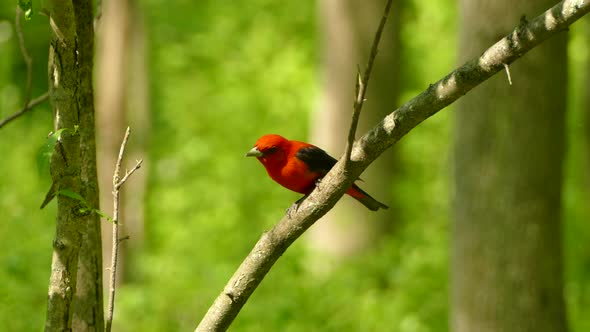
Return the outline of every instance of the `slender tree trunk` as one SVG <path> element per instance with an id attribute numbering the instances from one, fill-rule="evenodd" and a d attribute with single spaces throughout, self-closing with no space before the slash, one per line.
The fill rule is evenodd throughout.
<path id="1" fill-rule="evenodd" d="M 99 164 L 100 184 L 102 188 L 111 188 L 113 174 L 122 138 L 127 126 L 125 118 L 127 91 L 127 54 L 129 46 L 129 2 L 125 0 L 104 0 L 102 4 L 103 10 L 100 27 L 97 54 L 98 71 L 97 78 L 97 125 L 100 129 L 98 133 L 98 148 L 101 159 Z M 103 252 L 105 268 L 109 267 L 111 263 L 112 233 L 112 226 L 109 222 L 102 227 Z M 121 282 L 125 269 L 125 246 L 121 246 L 118 254 L 117 273 L 117 285 Z M 111 190 L 104 190 L 101 195 L 102 209 L 112 216 L 112 194 Z M 124 229 L 126 223 L 122 222 L 120 229 L 122 235 L 126 233 Z M 121 202 L 121 210 L 126 206 L 124 198 Z M 105 290 L 109 284 L 104 284 Z"/>
<path id="2" fill-rule="evenodd" d="M 51 174 L 56 190 L 67 190 L 80 194 L 95 209 L 98 205 L 98 185 L 96 179 L 96 165 L 94 142 L 94 115 L 92 85 L 93 48 L 92 3 L 88 1 L 69 1 L 51 0 L 48 4 L 52 34 L 49 53 L 49 93 L 55 117 L 55 130 L 66 128 L 57 144 L 51 159 Z M 47 307 L 46 331 L 70 331 L 73 325 L 77 330 L 103 330 L 102 306 L 100 255 L 99 222 L 95 215 L 80 210 L 83 206 L 80 201 L 61 195 L 57 195 L 58 211 Z"/>
<path id="3" fill-rule="evenodd" d="M 539 46 L 510 67 L 512 86 L 505 75 L 496 75 L 459 101 L 456 120 L 455 163 L 456 196 L 454 210 L 455 216 L 452 245 L 452 296 L 451 327 L 454 332 L 518 332 L 567 331 L 563 293 L 561 233 L 560 228 L 562 170 L 566 101 L 567 72 L 566 61 L 566 33 Z M 490 44 L 506 34 L 523 15 L 533 17 L 554 3 L 549 0 L 461 0 L 460 62 L 478 55 Z"/>
<path id="4" fill-rule="evenodd" d="M 143 246 L 145 218 L 144 213 L 145 209 L 147 182 L 150 164 L 148 160 L 148 147 L 150 128 L 150 107 L 147 36 L 145 22 L 142 12 L 135 1 L 131 1 L 130 9 L 131 15 L 130 38 L 129 45 L 130 51 L 128 56 L 129 72 L 127 79 L 129 97 L 127 101 L 127 107 L 128 111 L 126 115 L 128 122 L 133 129 L 133 139 L 129 144 L 127 151 L 128 160 L 136 161 L 143 158 L 142 171 L 134 173 L 133 180 L 126 183 L 123 194 L 125 205 L 122 211 L 127 233 L 132 239 L 126 243 L 127 253 L 127 262 L 131 262 L 128 266 L 134 264 L 134 254 L 140 251 Z M 132 279 L 135 274 L 131 273 L 127 270 L 126 279 Z"/>
<path id="5" fill-rule="evenodd" d="M 339 157 L 344 151 L 355 95 L 355 84 L 357 68 L 364 69 L 374 35 L 386 1 L 334 0 L 320 0 L 322 21 L 321 28 L 323 33 L 322 44 L 324 49 L 323 70 L 324 91 L 322 96 L 320 108 L 313 118 L 312 127 L 312 142 L 327 150 L 335 157 Z M 375 243 L 375 239 L 393 224 L 395 209 L 383 210 L 376 213 L 368 210 L 350 198 L 343 198 L 329 214 L 308 233 L 309 245 L 315 249 L 341 258 L 359 251 Z M 364 132 L 395 108 L 397 100 L 399 69 L 399 1 L 394 1 L 382 39 L 374 70 L 369 85 L 367 99 L 361 115 L 358 132 Z M 393 152 L 387 152 L 363 174 L 363 188 L 377 199 L 392 206 L 392 188 L 395 165 Z"/>
<path id="6" fill-rule="evenodd" d="M 98 141 L 100 158 L 99 171 L 101 187 L 108 188 L 112 186 L 112 178 L 115 164 L 119 151 L 122 137 L 128 124 L 132 128 L 134 139 L 130 142 L 127 155 L 130 160 L 145 159 L 146 146 L 149 121 L 149 102 L 144 21 L 133 0 L 105 0 L 99 37 L 98 58 L 97 105 L 98 112 L 97 121 L 99 130 Z M 123 222 L 118 226 L 122 236 L 130 236 L 130 241 L 119 247 L 117 270 L 117 283 L 123 282 L 129 274 L 126 273 L 133 250 L 126 249 L 141 247 L 143 236 L 143 218 L 146 177 L 145 167 L 147 163 L 143 165 L 144 171 L 134 174 L 134 180 L 126 184 L 120 206 Z M 104 224 L 102 235 L 104 247 L 105 267 L 110 266 L 112 242 L 112 224 Z M 103 210 L 112 215 L 112 193 L 104 190 L 101 198 Z"/>

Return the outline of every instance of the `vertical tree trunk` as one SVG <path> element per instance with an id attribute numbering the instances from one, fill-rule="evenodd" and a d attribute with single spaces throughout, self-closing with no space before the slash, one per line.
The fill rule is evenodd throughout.
<path id="1" fill-rule="evenodd" d="M 454 332 L 517 332 L 567 331 L 563 294 L 561 234 L 560 227 L 562 170 L 566 100 L 567 73 L 566 62 L 566 33 L 537 47 L 509 68 L 514 85 L 510 85 L 505 74 L 497 75 L 459 101 L 456 119 L 455 164 L 456 193 L 454 210 L 455 216 L 452 245 L 452 298 L 451 325 Z M 537 14 L 554 3 L 549 0 L 461 0 L 460 62 L 472 58 L 509 31 L 525 14 L 530 17 Z"/>
<path id="2" fill-rule="evenodd" d="M 338 157 L 343 154 L 351 119 L 357 67 L 364 69 L 377 26 L 382 15 L 386 1 L 334 0 L 320 0 L 322 40 L 324 58 L 322 63 L 324 88 L 320 109 L 313 118 L 312 127 L 312 142 Z M 382 210 L 376 213 L 366 209 L 355 201 L 345 197 L 336 206 L 321 222 L 316 224 L 308 233 L 308 242 L 312 248 L 342 258 L 374 243 L 376 238 L 393 222 L 394 209 Z M 381 42 L 365 104 L 357 132 L 363 132 L 391 111 L 397 103 L 399 68 L 399 1 L 394 1 Z M 363 174 L 363 188 L 380 201 L 390 204 L 392 197 L 392 184 L 395 165 L 392 152 L 387 152 Z"/>
<path id="3" fill-rule="evenodd" d="M 92 2 L 88 1 L 74 2 L 74 8 L 77 20 L 79 82 L 78 95 L 81 110 L 79 114 L 80 128 L 81 176 L 82 185 L 81 194 L 93 208 L 99 209 L 99 187 L 97 173 L 96 142 L 95 135 L 95 116 L 93 86 L 94 36 Z M 78 261 L 78 277 L 73 324 L 73 331 L 102 331 L 104 327 L 102 272 L 101 220 L 97 213 L 86 214 L 84 222 L 85 229 L 82 235 L 82 245 Z"/>
<path id="4" fill-rule="evenodd" d="M 134 138 L 127 149 L 128 160 L 145 159 L 149 113 L 149 102 L 144 21 L 141 15 L 141 11 L 137 9 L 134 1 L 126 0 L 105 0 L 99 37 L 98 57 L 97 102 L 98 114 L 97 119 L 99 131 L 98 140 L 99 154 L 101 158 L 99 166 L 100 183 L 103 188 L 112 188 L 112 177 L 122 138 L 127 125 L 132 126 Z M 122 236 L 130 235 L 130 241 L 119 247 L 117 270 L 117 284 L 124 281 L 131 253 L 128 249 L 141 247 L 143 236 L 143 217 L 146 177 L 145 170 L 134 175 L 133 181 L 127 183 L 120 206 L 123 222 L 118 226 Z M 105 259 L 105 268 L 110 265 L 112 242 L 112 224 L 103 225 L 103 255 Z M 110 190 L 104 190 L 101 199 L 103 203 L 103 210 L 112 215 L 112 194 Z"/>
<path id="5" fill-rule="evenodd" d="M 104 0 L 102 4 L 103 10 L 100 26 L 97 53 L 98 72 L 97 77 L 97 105 L 98 113 L 97 117 L 98 137 L 98 150 L 101 157 L 99 165 L 100 184 L 102 188 L 112 188 L 112 178 L 122 138 L 127 126 L 125 118 L 127 91 L 127 56 L 129 37 L 129 4 L 127 0 Z M 103 252 L 105 268 L 109 267 L 111 263 L 112 233 L 112 224 L 108 223 L 102 228 Z M 103 211 L 112 216 L 112 190 L 103 190 L 101 197 Z M 119 283 L 125 270 L 125 246 L 120 246 L 117 268 L 117 283 Z M 121 233 L 125 234 L 125 221 L 120 226 Z M 121 209 L 125 208 L 125 200 L 121 201 Z M 105 283 L 104 288 L 109 287 Z"/>
<path id="6" fill-rule="evenodd" d="M 134 139 L 130 142 L 127 151 L 128 160 L 136 161 L 143 158 L 142 171 L 134 173 L 133 180 L 126 183 L 123 194 L 125 205 L 122 212 L 123 220 L 125 220 L 127 233 L 132 239 L 126 243 L 127 253 L 127 261 L 133 263 L 134 254 L 140 251 L 143 246 L 145 217 L 144 215 L 146 198 L 147 179 L 149 174 L 148 147 L 150 128 L 150 105 L 148 65 L 148 52 L 145 22 L 142 12 L 135 1 L 131 1 L 130 8 L 131 20 L 129 42 L 129 50 L 128 59 L 129 65 L 127 79 L 128 88 L 127 115 L 128 123 L 132 126 Z M 134 275 L 128 271 L 125 277 L 129 279 Z"/>
<path id="7" fill-rule="evenodd" d="M 92 85 L 93 46 L 92 3 L 87 1 L 68 1 L 54 0 L 48 2 L 51 29 L 52 33 L 49 56 L 49 93 L 55 117 L 55 130 L 66 128 L 51 157 L 51 174 L 56 190 L 68 190 L 82 195 L 93 208 L 98 207 L 98 185 L 96 179 L 96 165 L 94 143 L 94 115 Z M 99 224 L 97 218 L 88 212 L 81 211 L 82 205 L 80 201 L 61 195 L 57 195 L 58 211 L 48 298 L 46 325 L 46 331 L 68 331 L 72 329 L 75 311 L 76 329 L 89 330 L 102 330 L 102 293 L 98 286 L 101 282 Z M 74 300 L 74 291 L 77 296 Z"/>

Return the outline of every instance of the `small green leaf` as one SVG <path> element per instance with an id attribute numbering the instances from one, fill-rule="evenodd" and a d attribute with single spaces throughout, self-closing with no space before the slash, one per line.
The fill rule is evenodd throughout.
<path id="1" fill-rule="evenodd" d="M 91 210 L 91 208 L 87 201 L 86 201 L 84 197 L 83 197 L 79 194 L 68 189 L 63 189 L 58 191 L 58 194 L 64 196 L 77 200 L 82 203 L 85 207 L 86 209 Z"/>
<path id="2" fill-rule="evenodd" d="M 63 189 L 59 191 L 58 194 L 74 199 L 84 202 L 85 202 L 85 199 L 79 194 L 72 191 L 68 189 Z"/>
<path id="3" fill-rule="evenodd" d="M 113 222 L 113 219 L 105 213 L 103 211 L 96 209 L 92 210 L 101 217 L 105 219 L 110 222 Z"/>
<path id="4" fill-rule="evenodd" d="M 37 154 L 37 165 L 39 173 L 44 175 L 48 173 L 50 160 L 55 148 L 55 146 L 61 137 L 61 135 L 69 128 L 62 128 L 53 133 L 47 137 L 45 144 L 40 148 Z"/>
<path id="5" fill-rule="evenodd" d="M 33 14 L 32 7 L 32 1 L 30 0 L 18 0 L 18 5 L 23 12 L 24 12 L 25 18 L 26 20 L 30 20 L 32 17 L 32 12 Z"/>

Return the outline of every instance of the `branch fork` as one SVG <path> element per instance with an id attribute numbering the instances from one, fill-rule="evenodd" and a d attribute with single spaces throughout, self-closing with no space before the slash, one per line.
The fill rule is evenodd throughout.
<path id="1" fill-rule="evenodd" d="M 128 127 L 122 142 L 117 160 L 113 177 L 113 193 L 112 248 L 112 258 L 110 267 L 108 268 L 110 272 L 109 295 L 107 309 L 107 317 L 105 330 L 109 332 L 111 331 L 114 312 L 114 304 L 116 289 L 116 275 L 118 255 L 119 244 L 125 240 L 129 239 L 129 236 L 119 238 L 119 216 L 120 190 L 133 173 L 141 167 L 143 160 L 141 159 L 137 161 L 134 167 L 130 170 L 125 172 L 124 178 L 120 178 L 121 169 L 126 146 L 130 135 L 130 128 Z"/>

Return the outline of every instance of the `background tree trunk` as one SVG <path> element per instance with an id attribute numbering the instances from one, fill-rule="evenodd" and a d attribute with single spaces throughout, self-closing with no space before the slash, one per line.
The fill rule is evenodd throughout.
<path id="1" fill-rule="evenodd" d="M 386 2 L 384 0 L 369 2 L 357 0 L 322 0 L 320 4 L 323 53 L 323 93 L 319 110 L 312 118 L 312 137 L 310 141 L 326 150 L 332 155 L 337 158 L 343 154 L 351 120 L 357 67 L 364 71 L 375 32 Z M 382 210 L 377 213 L 366 209 L 357 202 L 349 198 L 342 199 L 331 212 L 326 215 L 323 221 L 316 224 L 307 234 L 309 246 L 314 250 L 331 255 L 338 259 L 359 251 L 374 243 L 394 221 L 395 209 L 392 205 L 392 188 L 395 165 L 393 152 L 387 152 L 364 173 L 362 187 L 374 197 L 390 206 L 390 210 Z M 391 111 L 397 103 L 399 68 L 399 36 L 400 16 L 399 1 L 394 1 L 381 41 L 379 50 L 357 132 L 364 132 Z"/>
<path id="2" fill-rule="evenodd" d="M 112 191 L 113 174 L 120 147 L 127 125 L 125 119 L 126 102 L 128 85 L 126 81 L 127 75 L 127 55 L 129 44 L 129 3 L 125 0 L 118 1 L 104 0 L 102 4 L 103 10 L 98 32 L 97 49 L 97 102 L 98 152 L 100 156 L 99 167 L 99 179 L 102 190 L 101 194 L 102 210 L 113 216 L 113 198 Z M 110 267 L 111 263 L 112 233 L 112 223 L 107 223 L 102 229 L 104 268 Z M 119 247 L 116 282 L 120 283 L 125 270 L 125 246 Z M 121 234 L 126 234 L 124 221 L 120 226 Z M 125 210 L 125 200 L 121 199 L 120 208 Z M 108 288 L 108 282 L 103 287 Z"/>
<path id="3" fill-rule="evenodd" d="M 49 93 L 55 117 L 55 129 L 67 129 L 62 135 L 51 158 L 51 174 L 56 190 L 68 190 L 82 195 L 93 209 L 98 207 L 98 186 L 96 178 L 96 165 L 94 139 L 94 111 L 92 85 L 93 49 L 92 2 L 82 1 L 73 2 L 56 0 L 48 2 L 52 32 L 49 56 Z M 48 298 L 47 316 L 45 330 L 50 331 L 70 331 L 73 325 L 77 330 L 103 330 L 100 256 L 99 221 L 94 214 L 79 211 L 83 206 L 80 201 L 61 195 L 57 195 L 58 211 Z"/>
<path id="4" fill-rule="evenodd" d="M 566 57 L 566 37 L 565 33 L 539 46 L 510 67 L 513 85 L 509 85 L 506 75 L 496 75 L 459 101 L 456 120 L 455 163 L 456 190 L 452 247 L 452 298 L 451 321 L 452 330 L 456 332 L 567 331 L 563 294 L 561 234 L 560 227 L 562 171 L 567 78 Z M 534 16 L 552 5 L 553 1 L 499 0 L 461 0 L 460 62 L 477 56 L 490 44 L 506 34 L 523 15 Z"/>
<path id="5" fill-rule="evenodd" d="M 128 160 L 146 159 L 146 139 L 148 130 L 149 108 L 147 88 L 148 84 L 144 24 L 140 10 L 136 9 L 134 1 L 123 0 L 119 1 L 105 0 L 99 36 L 98 61 L 97 100 L 99 134 L 98 139 L 100 184 L 103 189 L 101 197 L 102 210 L 112 216 L 112 178 L 122 139 L 128 124 L 133 130 L 133 138 L 130 142 L 127 155 Z M 120 206 L 122 218 L 119 227 L 122 236 L 131 236 L 119 250 L 117 269 L 117 285 L 125 280 L 127 268 L 130 262 L 130 253 L 128 247 L 141 247 L 143 236 L 143 216 L 146 179 L 145 165 L 143 170 L 134 175 L 133 180 L 125 185 Z M 104 268 L 110 266 L 112 242 L 112 224 L 108 223 L 102 229 Z"/>

